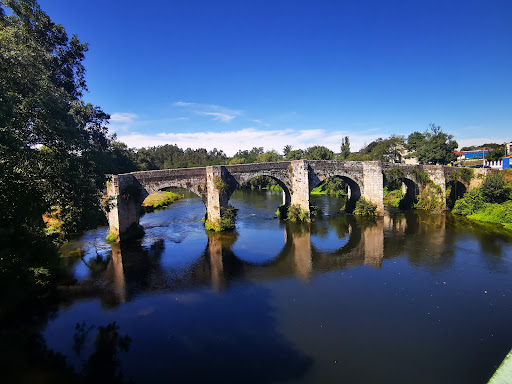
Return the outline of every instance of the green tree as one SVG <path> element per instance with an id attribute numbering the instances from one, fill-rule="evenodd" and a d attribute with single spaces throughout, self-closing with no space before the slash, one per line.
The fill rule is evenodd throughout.
<path id="1" fill-rule="evenodd" d="M 346 135 L 344 139 L 342 139 L 341 148 L 340 158 L 343 160 L 347 159 L 350 155 L 350 146 L 349 137 L 347 136 Z"/>
<path id="2" fill-rule="evenodd" d="M 290 161 L 297 160 L 304 158 L 304 151 L 300 149 L 296 150 L 292 150 L 286 154 L 286 160 Z"/>
<path id="3" fill-rule="evenodd" d="M 502 203 L 507 200 L 511 198 L 512 189 L 505 180 L 502 172 L 496 172 L 488 175 L 484 181 L 481 187 L 481 192 L 484 199 L 487 203 Z"/>
<path id="4" fill-rule="evenodd" d="M 506 149 L 505 145 L 502 145 L 489 152 L 487 154 L 485 157 L 487 160 L 492 161 L 498 161 L 502 159 L 502 158 L 506 156 Z"/>
<path id="5" fill-rule="evenodd" d="M 434 164 L 444 165 L 456 160 L 456 156 L 454 152 L 458 146 L 457 142 L 453 140 L 453 136 L 442 131 L 440 126 L 436 126 L 435 124 L 430 124 L 430 129 L 424 133 L 425 139 L 424 141 L 416 141 L 412 144 L 414 152 L 409 155 L 411 157 L 416 157 L 421 164 Z"/>
<path id="6" fill-rule="evenodd" d="M 334 160 L 335 157 L 333 151 L 332 151 L 324 146 L 314 146 L 306 149 L 305 154 L 304 154 L 306 159 L 311 160 Z"/>
<path id="7" fill-rule="evenodd" d="M 82 102 L 81 97 L 86 88 L 84 67 L 82 63 L 88 45 L 80 42 L 76 36 L 69 38 L 63 26 L 52 22 L 34 0 L 1 0 L 0 6 L 0 236 L 7 237 L 41 238 L 43 224 L 42 215 L 54 206 L 59 206 L 64 223 L 64 229 L 68 232 L 76 232 L 105 217 L 99 216 L 101 204 L 101 192 L 105 184 L 104 174 L 113 171 L 112 161 L 107 161 L 114 152 L 119 153 L 120 148 L 113 147 L 106 126 L 109 116 L 98 107 Z M 16 248 L 3 249 L 12 258 L 21 255 Z M 5 13 L 6 8 L 10 9 L 9 16 Z"/>
<path id="8" fill-rule="evenodd" d="M 285 145 L 283 149 L 283 154 L 285 158 L 292 150 L 294 148 L 290 145 Z"/>
<path id="9" fill-rule="evenodd" d="M 276 150 L 272 150 L 263 153 L 257 157 L 257 162 L 275 162 L 282 161 L 282 156 L 275 151 Z"/>

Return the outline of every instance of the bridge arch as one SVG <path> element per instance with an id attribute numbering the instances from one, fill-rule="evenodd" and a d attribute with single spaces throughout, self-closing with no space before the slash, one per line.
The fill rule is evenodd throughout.
<path id="1" fill-rule="evenodd" d="M 457 179 L 453 179 L 451 180 L 447 180 L 446 185 L 446 192 L 447 200 L 446 202 L 447 208 L 452 209 L 457 201 L 465 195 L 468 189 L 465 183 Z"/>
<path id="2" fill-rule="evenodd" d="M 397 206 L 402 210 L 407 210 L 412 208 L 417 201 L 417 197 L 420 192 L 420 185 L 414 175 L 413 171 L 396 167 L 383 170 L 384 182 L 384 187 L 392 188 L 390 190 L 397 190 L 397 188 L 401 188 L 402 198 Z"/>
<path id="3" fill-rule="evenodd" d="M 332 173 L 328 175 L 322 174 L 318 175 L 314 180 L 310 180 L 310 192 L 315 188 L 332 178 L 338 178 L 348 185 L 348 191 L 347 202 L 344 210 L 348 213 L 352 213 L 355 208 L 356 202 L 360 199 L 363 194 L 364 189 L 362 183 L 358 179 L 358 178 L 348 174 L 348 173 L 342 171 L 338 171 Z"/>
<path id="4" fill-rule="evenodd" d="M 230 187 L 229 193 L 229 197 L 231 197 L 232 193 L 242 185 L 247 182 L 255 178 L 263 176 L 268 177 L 274 180 L 281 188 L 283 192 L 283 205 L 289 205 L 291 201 L 291 193 L 289 187 L 290 183 L 289 179 L 278 173 L 270 170 L 261 170 L 256 172 L 236 173 L 228 178 L 228 184 Z"/>

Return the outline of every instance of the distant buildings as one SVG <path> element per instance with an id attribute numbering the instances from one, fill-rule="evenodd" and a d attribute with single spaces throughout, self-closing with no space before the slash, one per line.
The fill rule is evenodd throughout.
<path id="1" fill-rule="evenodd" d="M 482 158 L 486 156 L 489 152 L 493 150 L 493 148 L 488 147 L 484 147 L 481 149 L 475 150 L 463 151 L 455 152 L 456 157 L 457 155 L 457 160 L 465 160 L 469 159 Z"/>

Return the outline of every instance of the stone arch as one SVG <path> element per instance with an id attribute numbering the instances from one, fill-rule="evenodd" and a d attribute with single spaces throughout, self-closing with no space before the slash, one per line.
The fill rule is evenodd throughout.
<path id="1" fill-rule="evenodd" d="M 180 188 L 188 190 L 196 195 L 206 204 L 206 183 L 202 184 L 192 183 L 190 181 L 180 180 L 165 180 L 165 181 L 149 183 L 142 183 L 140 184 L 144 191 L 145 195 L 144 199 L 150 194 L 155 192 L 161 190 L 168 188 Z M 141 205 L 143 201 L 142 199 Z"/>
<path id="2" fill-rule="evenodd" d="M 452 209 L 454 206 L 456 201 L 463 197 L 467 193 L 468 187 L 465 183 L 458 179 L 446 180 L 446 188 L 447 192 L 446 197 L 446 202 L 447 208 Z"/>
<path id="3" fill-rule="evenodd" d="M 283 205 L 289 205 L 291 201 L 291 194 L 289 186 L 290 185 L 290 181 L 282 175 L 276 174 L 277 173 L 269 170 L 262 170 L 257 172 L 243 173 L 236 174 L 235 176 L 229 175 L 227 182 L 230 187 L 228 199 L 230 198 L 233 192 L 237 189 L 244 183 L 254 178 L 262 176 L 266 176 L 271 178 L 276 181 L 278 185 L 282 188 L 283 192 Z"/>
<path id="4" fill-rule="evenodd" d="M 324 173 L 316 176 L 315 180 L 310 180 L 309 191 L 311 192 L 315 188 L 330 178 L 337 177 L 341 178 L 349 187 L 349 194 L 345 210 L 348 213 L 352 213 L 355 208 L 356 202 L 363 196 L 364 190 L 362 182 L 358 178 L 348 174 L 348 173 L 338 171 L 326 176 Z"/>
<path id="5" fill-rule="evenodd" d="M 396 180 L 402 181 L 402 187 L 403 197 L 399 204 L 399 208 L 403 210 L 411 209 L 417 201 L 417 197 L 420 192 L 421 184 L 417 182 L 416 178 L 412 172 L 405 172 L 399 168 L 395 168 L 399 171 L 394 175 Z M 384 186 L 389 185 L 391 181 L 385 171 L 383 171 L 384 179 Z"/>

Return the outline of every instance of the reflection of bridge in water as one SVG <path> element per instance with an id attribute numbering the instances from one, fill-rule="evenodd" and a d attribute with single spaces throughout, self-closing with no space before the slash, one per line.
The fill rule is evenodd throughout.
<path id="1" fill-rule="evenodd" d="M 222 291 L 232 282 L 241 279 L 252 281 L 269 281 L 294 276 L 306 282 L 316 274 L 367 265 L 371 267 L 380 268 L 384 259 L 397 257 L 403 255 L 405 250 L 428 247 L 435 250 L 427 263 L 444 263 L 449 261 L 444 253 L 444 237 L 445 215 L 428 215 L 429 222 L 408 219 L 406 215 L 365 220 L 341 214 L 342 222 L 335 224 L 338 238 L 349 238 L 337 249 L 321 250 L 322 237 L 319 241 L 312 241 L 312 237 L 318 239 L 310 224 L 293 226 L 288 224 L 284 229 L 284 245 L 274 258 L 263 264 L 256 264 L 245 261 L 236 255 L 232 249 L 237 240 L 237 232 L 209 235 L 206 248 L 197 261 L 185 268 L 167 269 L 161 266 L 161 256 L 166 245 L 163 240 L 156 241 L 147 249 L 139 243 L 125 245 L 113 244 L 111 259 L 106 269 L 99 277 L 100 281 L 91 278 L 67 290 L 66 295 L 70 299 L 84 297 L 101 297 L 104 302 L 116 305 L 120 302 L 128 301 L 142 293 L 173 291 L 201 287 Z M 425 262 L 411 250 L 407 254 L 411 262 Z M 425 244 L 418 247 L 418 237 Z M 406 236 L 411 234 L 421 234 L 422 236 Z"/>

